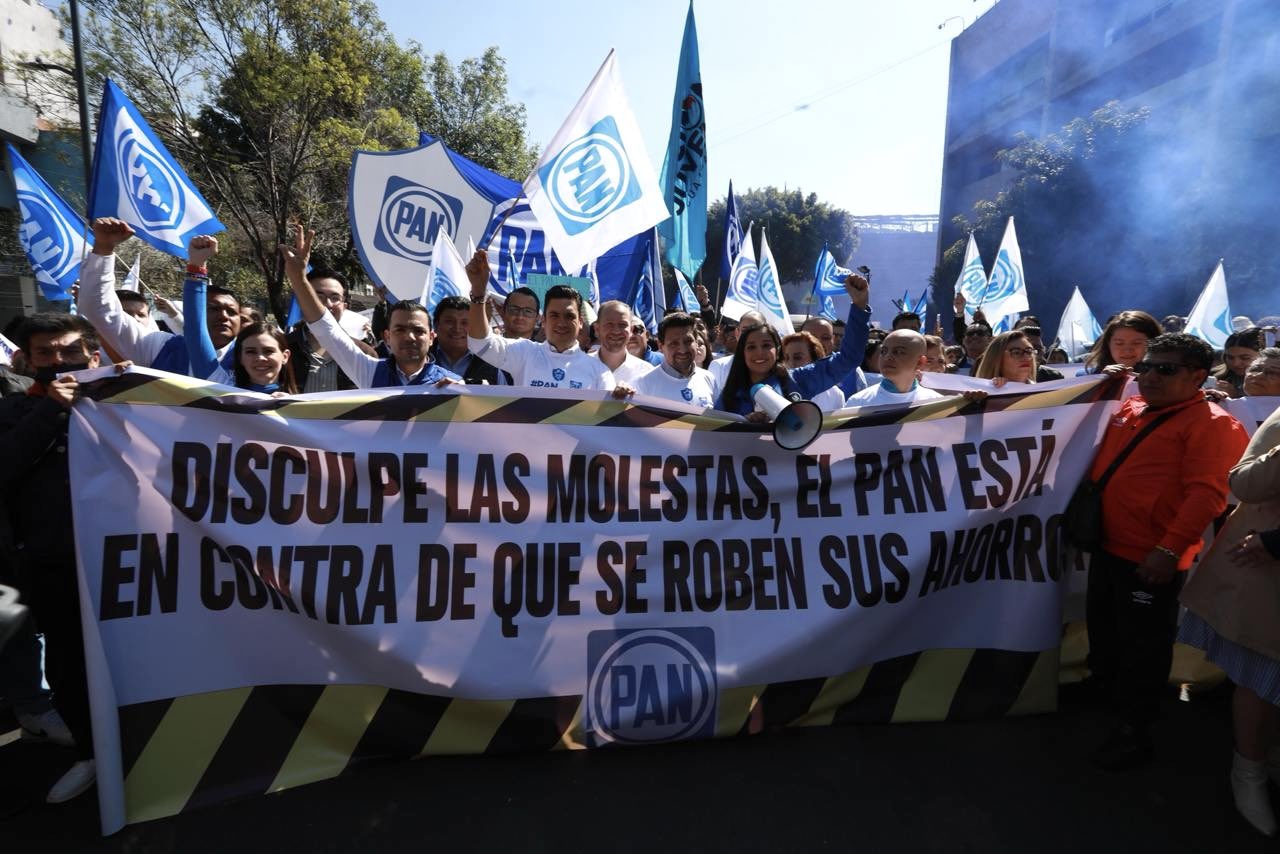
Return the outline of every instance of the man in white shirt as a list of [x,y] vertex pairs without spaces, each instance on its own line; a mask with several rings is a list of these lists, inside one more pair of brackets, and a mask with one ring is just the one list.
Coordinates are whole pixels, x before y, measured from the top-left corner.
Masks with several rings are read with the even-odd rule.
[[926,342],[921,333],[901,328],[892,332],[884,339],[880,349],[881,381],[847,397],[846,406],[852,407],[873,406],[889,404],[904,404],[941,398],[941,394],[918,384],[918,373],[926,368]]
[[552,286],[544,297],[543,326],[545,341],[537,342],[526,339],[508,339],[493,335],[485,319],[483,302],[490,272],[487,254],[479,249],[466,266],[471,292],[470,322],[468,332],[468,349],[483,360],[512,375],[514,385],[536,387],[610,391],[621,390],[620,397],[632,392],[630,386],[619,386],[607,364],[581,351],[578,340],[584,314],[582,296],[569,286]]
[[438,388],[451,383],[462,383],[462,378],[436,365],[430,358],[429,350],[434,338],[430,317],[423,306],[412,302],[401,302],[392,307],[384,337],[390,351],[388,357],[371,356],[359,347],[321,300],[305,276],[315,231],[304,231],[299,224],[293,246],[281,245],[279,250],[284,261],[286,277],[294,293],[300,312],[310,331],[357,388],[392,388],[404,386],[430,385]]
[[[180,374],[190,374],[190,362],[183,336],[145,327],[125,311],[115,291],[114,248],[134,235],[132,227],[119,219],[103,217],[93,220],[94,243],[92,252],[83,261],[77,307],[81,315],[95,327],[103,344],[121,359],[130,360],[139,365]],[[218,355],[219,364],[210,376],[197,378],[224,381],[231,371],[230,352],[240,329],[239,300],[230,291],[210,285],[206,290],[206,313],[208,334]],[[201,263],[187,266],[188,274],[207,278],[207,269]]]
[[592,355],[606,365],[613,374],[615,381],[634,386],[638,379],[649,372],[652,366],[648,361],[632,354],[628,349],[633,317],[630,307],[618,300],[610,300],[600,306],[596,326],[599,347]]
[[713,408],[719,395],[719,389],[709,371],[695,365],[695,318],[683,312],[675,312],[665,316],[659,325],[659,338],[664,359],[636,382],[637,393],[709,408]]

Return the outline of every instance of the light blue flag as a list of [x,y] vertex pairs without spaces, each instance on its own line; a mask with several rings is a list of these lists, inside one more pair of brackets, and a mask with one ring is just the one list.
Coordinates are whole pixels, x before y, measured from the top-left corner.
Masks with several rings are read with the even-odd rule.
[[1220,260],[1188,316],[1185,328],[1186,333],[1200,337],[1216,349],[1224,349],[1227,338],[1233,331],[1223,261]]
[[819,315],[833,322],[837,319],[836,309],[832,297],[828,295],[823,295]]
[[453,242],[445,229],[439,229],[433,249],[431,264],[421,301],[428,313],[433,315],[439,301],[450,296],[465,296],[461,286],[467,283],[465,266]]
[[104,86],[88,205],[90,219],[104,216],[118,218],[133,226],[140,238],[166,253],[185,259],[189,239],[196,235],[217,233],[226,230],[207,202],[130,101],[113,81],[107,80]]
[[777,271],[777,266],[768,243],[767,234],[762,231],[759,270],[757,282],[757,308],[781,337],[791,334],[795,331],[785,299]]
[[677,297],[682,311],[696,316],[701,309],[693,288],[685,276],[679,269],[674,269],[674,274],[677,284]]
[[914,307],[910,310],[919,315],[922,319],[926,316],[928,307],[928,290],[926,286]]
[[[657,237],[656,233],[651,237],[650,248],[650,261],[642,265],[638,278],[629,303],[635,315],[643,322],[650,333],[656,334],[658,314],[655,299],[655,286],[653,258],[657,255],[656,247]],[[658,279],[659,287],[662,280]]]
[[731,181],[730,182],[726,206],[725,223],[725,234],[721,262],[721,278],[727,282],[731,279],[734,264],[739,254],[744,235],[737,209]]
[[12,145],[6,145],[10,158],[21,218],[19,240],[34,271],[44,297],[52,302],[72,299],[69,290],[78,278],[81,262],[88,250],[85,238],[85,222],[21,156]]
[[967,322],[971,322],[987,287],[988,280],[974,235],[970,231],[963,264],[954,289],[967,300],[964,310]]
[[665,257],[670,264],[690,277],[695,277],[706,256],[707,200],[707,155],[705,115],[693,5],[690,1],[680,55],[668,148],[660,181],[671,218],[659,224],[659,231],[666,243]]
[[290,305],[285,323],[286,330],[291,329],[293,326],[302,321],[302,314],[297,302],[296,297],[291,296],[290,301]]
[[847,277],[852,274],[851,270],[838,265],[828,249],[828,245],[824,242],[824,247],[815,264],[813,294],[825,296],[844,294],[845,290],[844,284]]

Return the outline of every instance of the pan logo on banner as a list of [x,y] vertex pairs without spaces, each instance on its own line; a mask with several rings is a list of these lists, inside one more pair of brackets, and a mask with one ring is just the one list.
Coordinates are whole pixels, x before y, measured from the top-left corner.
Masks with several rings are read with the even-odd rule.
[[387,182],[374,242],[377,249],[425,264],[430,262],[435,241],[441,228],[452,237],[456,233],[463,206],[462,200],[430,189],[398,176],[391,176]]
[[153,230],[174,229],[183,221],[183,194],[180,180],[169,164],[152,150],[143,135],[132,124],[125,110],[121,109],[116,122],[117,133],[114,144],[120,175],[125,176],[130,203],[143,225]]
[[548,198],[566,233],[573,235],[583,232],[619,208],[642,197],[642,193],[613,118],[608,115],[598,122],[582,137],[568,144],[555,159],[541,169],[539,175],[541,182],[548,190]]
[[584,728],[597,743],[648,743],[714,736],[717,691],[715,637],[710,627],[592,631],[587,635],[588,685],[584,710]]

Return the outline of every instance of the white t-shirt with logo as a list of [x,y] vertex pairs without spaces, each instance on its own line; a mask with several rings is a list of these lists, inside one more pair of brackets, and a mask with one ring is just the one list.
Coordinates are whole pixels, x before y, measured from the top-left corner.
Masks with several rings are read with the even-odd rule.
[[526,339],[509,339],[491,335],[482,339],[468,337],[468,350],[492,365],[511,374],[514,385],[521,386],[610,391],[616,384],[613,373],[598,359],[583,352],[577,344],[563,351],[556,351],[546,342],[536,342]]
[[674,375],[664,364],[654,367],[633,384],[637,393],[707,408],[714,408],[720,389],[709,371],[696,366],[691,376],[687,377]]

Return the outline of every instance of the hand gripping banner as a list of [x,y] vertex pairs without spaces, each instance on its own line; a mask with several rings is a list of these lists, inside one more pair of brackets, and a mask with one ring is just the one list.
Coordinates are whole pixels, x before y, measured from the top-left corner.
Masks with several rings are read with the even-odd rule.
[[567,391],[520,398],[518,389],[458,386],[440,393],[350,392],[274,399],[184,378],[135,371],[88,387],[73,413],[71,467],[104,830],[338,775],[365,760],[446,754],[604,747],[752,733],[783,726],[954,719],[1040,712],[1054,708],[1060,623],[1062,510],[1091,457],[1117,387],[1096,379],[973,403],[956,396],[908,409],[845,410],[803,454],[781,451],[762,425],[646,397],[624,402]]

